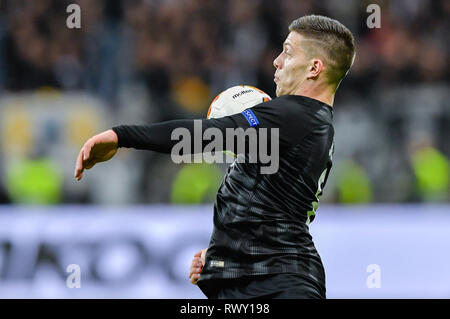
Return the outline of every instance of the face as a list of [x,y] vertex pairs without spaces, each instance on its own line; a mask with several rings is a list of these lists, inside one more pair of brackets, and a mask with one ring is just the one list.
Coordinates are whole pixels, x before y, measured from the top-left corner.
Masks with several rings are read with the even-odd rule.
[[290,32],[283,45],[283,50],[273,62],[276,71],[274,76],[274,80],[277,86],[276,89],[276,95],[279,96],[289,94],[294,94],[302,84],[308,77],[308,71],[312,63],[312,60],[307,58],[302,46],[302,42],[303,36],[296,32]]

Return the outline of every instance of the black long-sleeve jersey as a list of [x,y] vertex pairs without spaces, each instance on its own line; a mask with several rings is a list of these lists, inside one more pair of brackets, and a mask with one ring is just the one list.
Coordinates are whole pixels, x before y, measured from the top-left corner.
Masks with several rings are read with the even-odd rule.
[[[230,165],[218,191],[214,207],[214,226],[203,269],[198,284],[206,296],[212,296],[221,280],[260,275],[283,273],[292,273],[300,275],[316,284],[325,293],[325,275],[321,259],[313,243],[309,230],[309,224],[314,218],[319,199],[331,168],[334,149],[333,110],[331,106],[311,98],[295,95],[285,95],[253,107],[241,113],[217,119],[202,119],[202,132],[209,128],[217,128],[225,134],[227,128],[279,129],[279,168],[274,174],[261,174],[261,162],[240,162],[236,160]],[[170,139],[172,131],[177,128],[185,128],[194,135],[194,120],[177,120],[142,126],[119,126],[113,128],[119,138],[119,147],[132,147],[138,149],[146,149],[169,153],[178,141]],[[203,140],[202,149],[209,142]],[[226,149],[225,141],[222,146]]]

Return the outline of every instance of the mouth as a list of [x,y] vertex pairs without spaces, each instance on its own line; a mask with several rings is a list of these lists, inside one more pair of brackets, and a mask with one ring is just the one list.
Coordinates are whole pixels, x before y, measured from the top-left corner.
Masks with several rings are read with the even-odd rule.
[[280,79],[276,76],[274,76],[274,81],[276,84],[279,80]]

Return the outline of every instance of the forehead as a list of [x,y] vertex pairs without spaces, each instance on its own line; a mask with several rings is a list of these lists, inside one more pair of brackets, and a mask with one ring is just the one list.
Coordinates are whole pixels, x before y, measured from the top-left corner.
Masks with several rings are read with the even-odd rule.
[[286,39],[283,44],[284,47],[284,45],[289,46],[289,45],[295,48],[295,47],[299,47],[301,42],[303,38],[303,36],[297,32],[293,31],[291,31],[288,35]]

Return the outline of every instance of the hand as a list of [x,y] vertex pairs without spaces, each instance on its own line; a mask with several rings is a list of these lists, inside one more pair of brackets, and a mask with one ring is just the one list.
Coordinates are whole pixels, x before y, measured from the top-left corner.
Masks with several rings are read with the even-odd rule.
[[112,158],[116,154],[118,147],[118,135],[111,129],[106,131],[92,137],[84,144],[80,151],[76,161],[76,166],[74,176],[78,181],[82,178],[84,169],[90,169],[97,163],[106,161]]
[[202,249],[194,255],[190,269],[189,277],[192,284],[197,285],[197,282],[200,276],[200,274],[205,263],[205,257],[207,249]]

